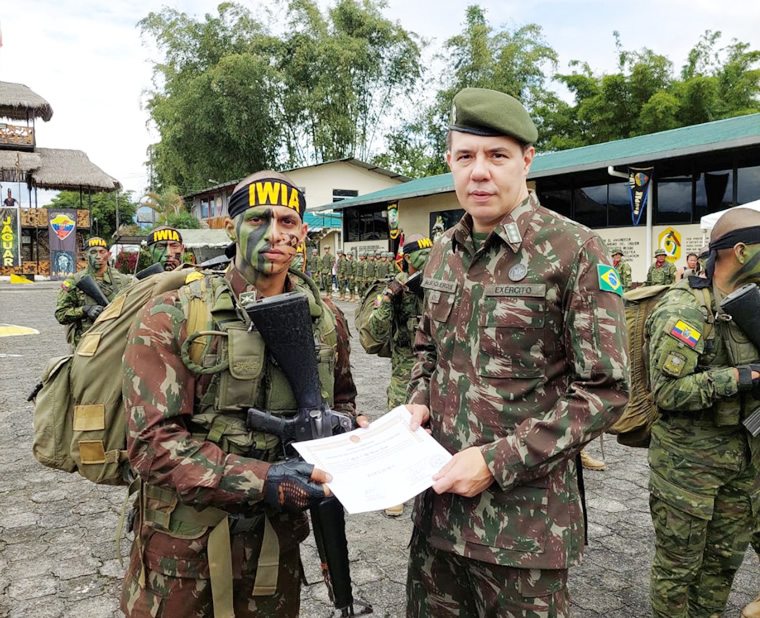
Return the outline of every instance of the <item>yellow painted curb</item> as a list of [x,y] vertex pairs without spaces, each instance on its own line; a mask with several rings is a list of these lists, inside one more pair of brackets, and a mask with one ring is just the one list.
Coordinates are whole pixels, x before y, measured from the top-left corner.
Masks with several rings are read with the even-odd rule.
[[35,335],[40,334],[38,330],[32,328],[10,324],[0,324],[0,337],[20,336],[25,335]]
[[25,277],[18,275],[14,274],[10,274],[10,283],[13,284],[30,284],[33,282],[31,281]]

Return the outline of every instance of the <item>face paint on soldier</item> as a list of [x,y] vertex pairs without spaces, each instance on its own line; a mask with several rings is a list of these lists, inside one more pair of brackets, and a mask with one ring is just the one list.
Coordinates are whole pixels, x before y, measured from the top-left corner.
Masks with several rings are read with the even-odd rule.
[[175,241],[168,241],[164,242],[158,242],[148,247],[148,251],[154,263],[161,263],[166,271],[170,271],[175,269],[180,266],[182,254],[184,250],[183,244]]
[[457,197],[460,204],[472,217],[475,232],[491,232],[504,216],[529,196],[526,179],[535,153],[534,147],[523,148],[517,140],[506,136],[482,136],[452,130],[450,149],[447,153],[447,162],[452,172]]
[[108,265],[109,252],[104,247],[90,247],[87,252],[88,269],[93,273],[100,275],[104,274]]
[[749,283],[760,283],[760,245],[756,244],[750,245],[745,245],[742,243],[735,245],[734,252],[738,263],[737,268],[733,275],[729,278],[729,283],[736,287]]
[[303,224],[297,212],[290,208],[282,206],[261,206],[249,208],[232,220],[228,220],[226,228],[230,238],[234,238],[238,248],[234,264],[248,280],[253,282],[261,275],[275,275],[287,271],[295,255],[297,246],[305,238],[307,225]]

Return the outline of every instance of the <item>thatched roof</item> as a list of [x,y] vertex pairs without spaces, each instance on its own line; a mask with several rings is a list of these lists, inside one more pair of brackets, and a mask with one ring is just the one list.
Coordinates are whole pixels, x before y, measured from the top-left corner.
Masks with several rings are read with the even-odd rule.
[[25,120],[29,117],[41,118],[45,121],[49,121],[53,114],[53,109],[46,100],[23,84],[0,81],[0,117],[21,120]]
[[32,184],[40,188],[61,190],[68,189],[89,189],[110,191],[121,187],[120,183],[97,166],[92,163],[84,152],[77,150],[38,148],[34,153],[39,154],[41,161],[40,167],[32,172]]
[[45,189],[66,190],[88,189],[98,191],[111,191],[121,187],[120,183],[91,162],[83,151],[76,150],[39,148],[33,152],[0,150],[0,182],[27,182],[34,186]]

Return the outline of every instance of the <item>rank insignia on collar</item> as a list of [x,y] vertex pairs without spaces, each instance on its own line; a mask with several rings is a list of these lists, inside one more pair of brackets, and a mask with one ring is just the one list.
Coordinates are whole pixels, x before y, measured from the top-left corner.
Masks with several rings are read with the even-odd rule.
[[672,336],[692,349],[696,347],[701,338],[701,334],[698,330],[682,320],[678,320],[670,332]]
[[600,290],[615,293],[621,296],[623,295],[623,287],[618,272],[613,266],[602,264],[598,264],[597,267],[599,288]]
[[520,243],[522,239],[520,231],[516,223],[510,222],[505,226],[505,230],[507,235],[508,241],[511,243]]

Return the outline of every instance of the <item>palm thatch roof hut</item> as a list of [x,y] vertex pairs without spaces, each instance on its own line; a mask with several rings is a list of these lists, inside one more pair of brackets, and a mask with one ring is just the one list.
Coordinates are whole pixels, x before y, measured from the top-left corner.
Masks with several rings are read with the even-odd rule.
[[119,182],[90,161],[84,152],[77,150],[38,148],[35,152],[11,151],[0,150],[0,182],[25,182],[31,187],[44,189],[110,191],[122,188]]
[[41,118],[47,122],[52,118],[53,110],[50,104],[42,97],[23,84],[0,81],[0,117],[27,121],[31,118]]

